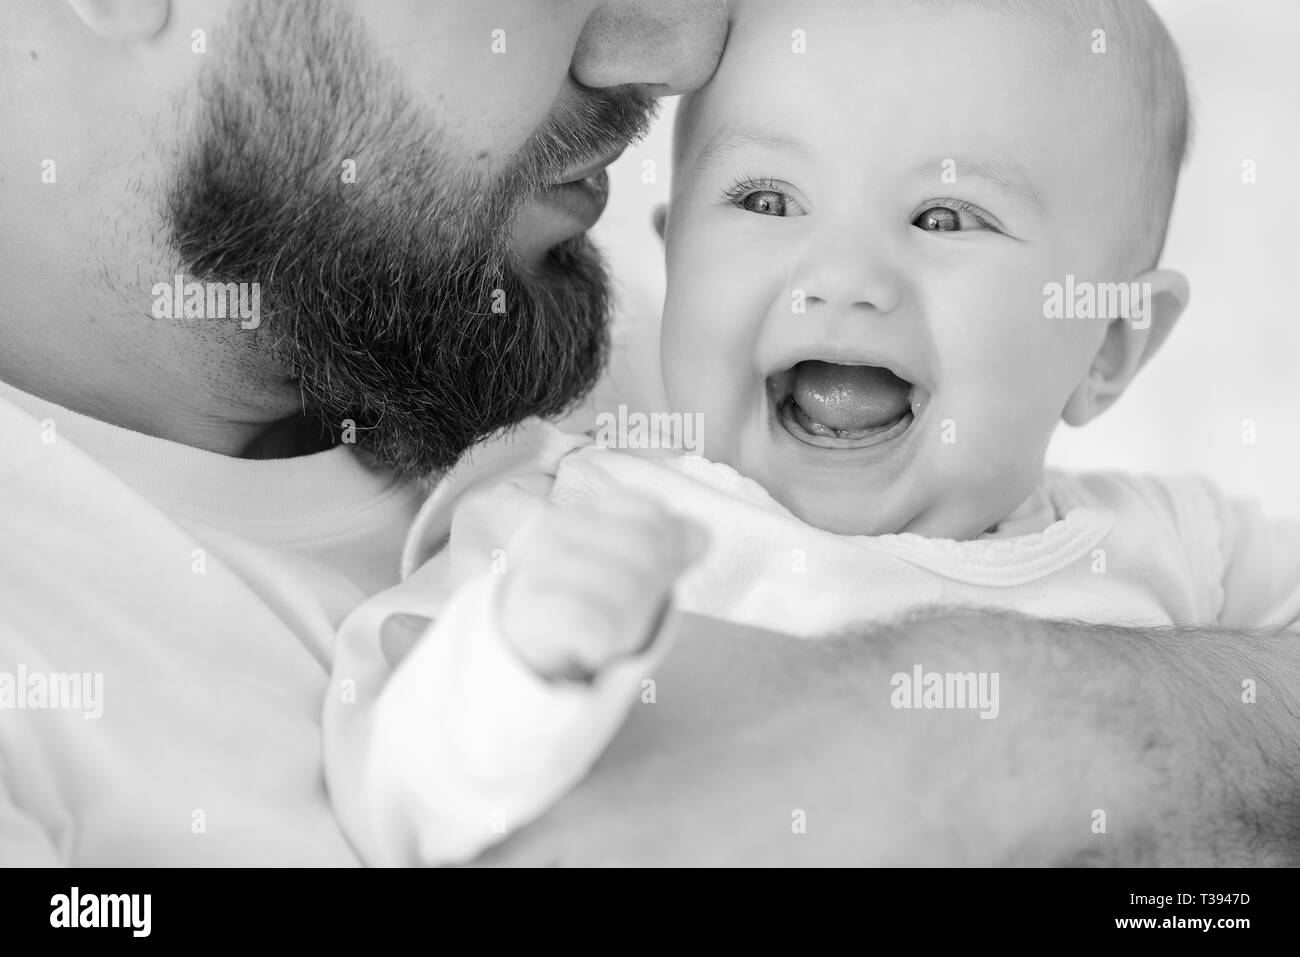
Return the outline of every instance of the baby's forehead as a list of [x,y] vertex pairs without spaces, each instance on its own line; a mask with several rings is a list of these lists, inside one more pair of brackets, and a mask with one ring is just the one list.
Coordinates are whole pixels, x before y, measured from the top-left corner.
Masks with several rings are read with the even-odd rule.
[[[1098,82],[1091,62],[1076,70],[1062,70],[1065,40],[1045,43],[1037,24],[1013,19],[1005,11],[980,3],[957,5],[960,17],[939,18],[929,2],[887,6],[817,3],[808,8],[765,2],[743,6],[722,62],[712,81],[701,91],[682,98],[675,137],[679,158],[718,158],[746,145],[765,145],[789,150],[797,144],[813,151],[883,145],[882,137],[912,137],[932,132],[959,142],[968,127],[995,138],[1003,127],[1013,134],[1035,121],[1039,130],[1088,123],[1095,98],[1079,96],[1080,88]],[[828,12],[846,8],[842,18]],[[1032,81],[1050,75],[1051,83]]]
[[701,91],[684,98],[679,109],[675,152],[679,160],[715,148],[720,134],[749,127],[796,127],[807,146],[843,144],[853,130],[875,122],[873,136],[914,135],[916,114],[942,124],[957,139],[968,122],[982,122],[989,135],[1024,133],[1031,122],[1040,136],[1091,125],[1093,139],[1124,139],[1129,152],[1163,151],[1180,163],[1186,132],[1186,96],[1178,54],[1162,25],[1142,0],[888,0],[818,0],[797,4],[775,0],[752,0],[739,6],[726,51],[714,79]]

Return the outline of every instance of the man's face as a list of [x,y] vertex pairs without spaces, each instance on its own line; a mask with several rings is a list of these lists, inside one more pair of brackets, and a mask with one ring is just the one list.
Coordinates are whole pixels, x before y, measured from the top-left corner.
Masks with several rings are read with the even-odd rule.
[[273,356],[284,380],[325,432],[336,435],[352,420],[360,446],[401,470],[444,470],[475,441],[532,415],[557,415],[586,392],[600,371],[606,346],[607,286],[602,264],[584,234],[604,209],[605,168],[649,123],[654,95],[696,86],[711,74],[724,39],[726,20],[719,2],[603,3],[592,0],[522,0],[284,4],[256,0],[233,7],[228,26],[185,105],[180,159],[167,190],[164,229],[186,272],[201,280],[262,283],[258,354]]

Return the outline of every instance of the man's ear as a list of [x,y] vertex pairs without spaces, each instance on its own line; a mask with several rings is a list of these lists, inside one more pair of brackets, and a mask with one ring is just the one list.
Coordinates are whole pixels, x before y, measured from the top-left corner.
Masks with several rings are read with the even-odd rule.
[[1102,344],[1085,379],[1070,396],[1063,413],[1063,420],[1073,426],[1081,426],[1102,413],[1118,399],[1144,364],[1158,351],[1187,305],[1190,293],[1188,280],[1179,272],[1158,269],[1143,273],[1132,280],[1142,292],[1140,316],[1137,309],[1130,309],[1132,315],[1111,320]]
[[652,210],[652,221],[655,231],[661,240],[664,241],[668,208],[667,204],[659,204]]
[[69,5],[86,26],[96,33],[108,39],[146,39],[155,35],[165,26],[168,19],[170,4],[169,0],[68,0]]

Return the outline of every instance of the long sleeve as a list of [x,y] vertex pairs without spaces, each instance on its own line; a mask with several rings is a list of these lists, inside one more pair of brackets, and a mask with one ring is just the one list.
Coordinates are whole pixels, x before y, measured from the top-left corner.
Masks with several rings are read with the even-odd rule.
[[[556,454],[547,454],[532,472],[516,469],[496,485],[478,482],[474,491],[444,505],[450,519],[426,514],[422,523],[449,542],[399,585],[361,604],[342,625],[336,641],[333,677],[324,713],[326,774],[335,808],[358,852],[370,864],[449,864],[467,861],[535,818],[584,776],[621,724],[666,644],[660,634],[641,654],[620,660],[586,683],[547,680],[535,673],[512,649],[497,626],[497,598],[504,570],[525,545],[543,511],[549,508]],[[385,624],[393,617],[426,624],[402,648],[388,639],[397,631]]]
[[[365,859],[372,864],[445,864],[466,861],[538,815],[586,774],[631,707],[659,649],[617,663],[587,684],[548,681],[539,677],[507,646],[494,621],[494,598],[499,579],[483,577],[460,589],[388,677],[374,626],[379,609],[370,609],[345,623],[334,693],[352,669],[372,677],[351,703],[338,696],[332,710],[338,735],[327,735],[326,759],[331,789],[344,815],[344,824]],[[383,595],[382,606],[401,614],[419,613],[420,602],[404,603],[401,587]]]

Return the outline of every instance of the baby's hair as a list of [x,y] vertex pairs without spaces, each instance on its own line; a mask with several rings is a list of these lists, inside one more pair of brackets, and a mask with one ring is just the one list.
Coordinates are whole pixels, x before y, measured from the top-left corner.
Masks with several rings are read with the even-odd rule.
[[1154,267],[1159,261],[1167,233],[1178,177],[1190,144],[1191,116],[1187,86],[1179,52],[1168,30],[1146,0],[919,0],[923,5],[939,10],[969,4],[1000,11],[1042,29],[1048,41],[1068,41],[1065,49],[1082,57],[1094,57],[1100,70],[1117,65],[1123,72],[1118,88],[1132,92],[1132,97],[1117,96],[1113,105],[1118,115],[1118,124],[1131,131],[1139,173],[1134,182],[1137,195],[1130,236],[1120,247],[1119,267],[1135,273]]

